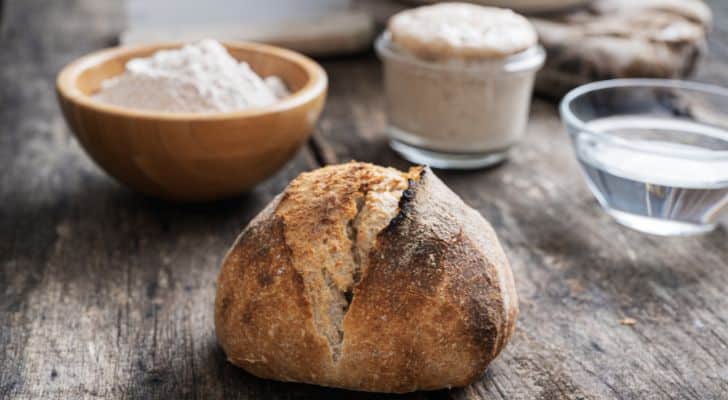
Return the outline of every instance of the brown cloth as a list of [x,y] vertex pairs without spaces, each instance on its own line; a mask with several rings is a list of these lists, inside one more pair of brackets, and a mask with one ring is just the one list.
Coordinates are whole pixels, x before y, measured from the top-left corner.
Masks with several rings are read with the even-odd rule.
[[547,50],[547,62],[537,77],[536,90],[541,94],[558,97],[578,85],[592,81],[614,78],[637,77],[682,78],[691,73],[698,57],[705,50],[706,35],[711,23],[711,10],[700,0],[595,0],[587,6],[576,9],[564,14],[534,17],[530,18],[539,33],[541,43]]

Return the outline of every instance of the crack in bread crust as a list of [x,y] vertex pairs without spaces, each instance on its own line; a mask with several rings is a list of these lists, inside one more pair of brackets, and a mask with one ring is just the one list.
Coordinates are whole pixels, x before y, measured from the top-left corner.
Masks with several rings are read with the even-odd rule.
[[343,321],[354,298],[354,289],[366,269],[368,251],[372,248],[376,236],[391,220],[397,212],[397,207],[402,191],[406,188],[407,174],[391,169],[359,163],[351,163],[342,168],[324,168],[313,173],[303,174],[291,182],[275,212],[285,220],[298,221],[287,225],[285,232],[286,240],[293,252],[294,263],[304,278],[306,295],[311,305],[315,328],[325,338],[330,351],[332,364],[338,362],[342,354],[342,344],[345,336]]
[[[339,359],[341,352],[341,344],[343,340],[344,332],[341,325],[341,321],[347,310],[349,305],[348,301],[342,292],[339,291],[332,280],[330,272],[323,268],[321,271],[322,276],[331,296],[328,313],[334,317],[332,321],[334,325],[335,331],[333,331],[336,335],[332,337],[326,337],[332,354],[332,359],[335,363]],[[340,314],[341,314],[341,318],[335,318]]]
[[358,230],[359,220],[363,210],[365,201],[368,191],[364,191],[362,197],[356,197],[356,205],[357,211],[355,216],[347,222],[347,232],[348,236],[351,241],[351,251],[354,264],[354,268],[352,272],[352,287],[347,288],[346,293],[349,293],[349,303],[351,302],[352,290],[354,285],[359,281],[361,274],[362,255],[359,247],[358,234]]

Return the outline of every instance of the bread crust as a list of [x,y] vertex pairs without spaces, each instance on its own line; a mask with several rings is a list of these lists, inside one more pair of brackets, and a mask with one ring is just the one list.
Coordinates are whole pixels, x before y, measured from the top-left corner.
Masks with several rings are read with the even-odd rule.
[[[311,295],[311,291],[325,292],[336,284],[321,285],[309,277],[317,266],[301,265],[301,260],[311,260],[290,234],[299,225],[337,216],[336,212],[322,212],[320,198],[298,198],[295,188],[303,180],[354,178],[352,182],[327,187],[335,192],[333,206],[344,210],[345,218],[355,218],[358,207],[352,191],[342,188],[372,182],[370,174],[375,177],[383,173],[383,168],[360,162],[331,167],[343,173],[331,175],[331,171],[315,172],[316,176],[299,177],[257,217],[245,229],[226,257],[219,277],[215,311],[215,320],[218,339],[231,362],[260,377],[360,390],[398,393],[466,385],[476,380],[503,348],[513,332],[518,311],[516,294],[509,265],[492,228],[478,213],[466,205],[427,168],[416,168],[401,176],[408,178],[407,187],[400,199],[396,215],[379,233],[364,259],[358,261],[360,274],[352,278],[348,293],[341,292],[347,302],[340,323],[341,337],[328,338],[314,316],[325,303]],[[342,239],[329,231],[325,237],[330,241]],[[309,242],[324,241],[323,237],[305,238]],[[357,243],[337,241],[336,246]]]

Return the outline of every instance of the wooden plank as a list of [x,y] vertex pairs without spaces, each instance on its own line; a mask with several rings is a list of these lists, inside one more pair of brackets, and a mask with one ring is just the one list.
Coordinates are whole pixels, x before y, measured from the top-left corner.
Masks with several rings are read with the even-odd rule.
[[[553,103],[535,100],[526,141],[514,151],[511,161],[496,169],[472,172],[436,172],[459,194],[494,224],[510,256],[521,300],[521,315],[516,335],[504,354],[493,364],[479,384],[449,393],[453,399],[532,398],[717,398],[728,396],[728,302],[725,295],[728,265],[728,235],[724,227],[710,235],[697,238],[657,238],[636,233],[614,223],[600,209],[584,184]],[[385,136],[386,121],[378,61],[370,56],[358,59],[336,60],[324,63],[331,77],[330,100],[315,139],[320,158],[328,164],[355,159],[403,168],[409,165],[388,148]],[[711,52],[702,64],[696,79],[725,85],[726,52],[720,35],[711,37]],[[728,10],[723,6],[717,10],[715,33],[721,33]],[[619,324],[625,317],[637,320],[635,325]]]
[[243,197],[212,205],[189,206],[168,204],[136,196],[110,180],[86,158],[64,125],[56,105],[53,82],[57,69],[78,55],[106,45],[120,28],[121,16],[117,2],[9,2],[0,52],[4,62],[1,70],[0,149],[0,221],[0,325],[0,398],[105,398],[216,397],[245,398],[266,397],[291,398],[310,392],[309,387],[292,385],[279,390],[275,384],[258,380],[229,365],[215,343],[212,320],[215,279],[220,259],[244,224],[294,175],[315,165],[309,153],[305,150],[277,176]]
[[695,76],[696,81],[697,80],[724,86],[728,86],[728,68],[725,67],[728,63],[728,30],[728,2],[717,0],[707,0],[706,3],[710,6],[713,13],[713,26],[708,38],[708,52],[698,66]]
[[[331,80],[331,96],[311,151],[304,149],[283,171],[248,195],[221,203],[191,206],[169,204],[136,196],[110,180],[87,159],[62,122],[53,93],[53,79],[60,66],[86,52],[113,43],[122,25],[120,2],[16,0],[5,2],[0,33],[0,105],[0,363],[0,398],[393,398],[720,398],[728,395],[728,298],[725,294],[728,253],[725,228],[703,238],[663,239],[642,236],[613,224],[597,207],[580,178],[552,104],[537,100],[527,142],[516,150],[510,162],[494,170],[465,173],[439,173],[452,188],[493,222],[511,258],[521,300],[522,313],[515,339],[478,384],[465,389],[398,396],[374,395],[260,380],[227,363],[215,340],[211,312],[219,260],[238,232],[263,205],[301,170],[354,158],[403,168],[408,164],[389,150],[383,135],[385,120],[378,62],[372,56],[326,61]],[[710,55],[699,71],[699,79],[725,84],[726,44],[712,38]],[[728,15],[725,4],[714,0],[719,25]],[[619,325],[620,318],[636,318],[636,326]]]
[[204,205],[176,205],[143,198],[130,192],[110,180],[88,160],[63,123],[55,99],[53,81],[58,68],[73,58],[109,43],[122,26],[119,2],[53,2],[9,1],[0,49],[3,61],[0,78],[0,205],[0,398],[276,398],[281,399],[338,396],[342,393],[305,385],[283,384],[257,379],[226,362],[215,341],[212,311],[219,260],[247,221],[300,171],[317,166],[305,148],[284,170],[251,193],[229,201]]
[[[212,312],[219,261],[244,225],[299,172],[319,166],[309,149],[304,149],[281,172],[248,194],[228,201],[198,205],[169,204],[135,195],[109,179],[84,154],[67,129],[56,105],[53,82],[57,71],[75,57],[113,42],[122,24],[120,2],[52,1],[8,1],[0,45],[3,62],[0,74],[0,170],[0,398],[238,398],[242,399],[361,398],[393,398],[387,395],[371,395],[298,384],[287,384],[257,379],[227,362],[215,339]],[[404,398],[423,399],[430,395],[417,392]]]

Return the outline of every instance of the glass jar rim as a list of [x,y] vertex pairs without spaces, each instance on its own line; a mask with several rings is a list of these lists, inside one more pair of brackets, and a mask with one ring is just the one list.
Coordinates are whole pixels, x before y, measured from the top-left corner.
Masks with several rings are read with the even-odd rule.
[[[599,140],[621,147],[641,152],[660,155],[676,156],[697,160],[728,160],[728,150],[710,150],[706,149],[686,150],[680,150],[660,148],[648,148],[633,141],[616,136],[612,134],[597,131],[589,128],[587,123],[576,115],[571,108],[572,103],[585,95],[604,90],[619,88],[664,88],[696,92],[702,94],[716,96],[724,98],[728,101],[728,89],[716,85],[672,79],[638,78],[624,78],[599,81],[578,86],[567,93],[560,102],[559,109],[563,123],[568,127],[573,127],[581,134],[586,134]],[[716,127],[716,129],[728,131],[728,127]],[[722,138],[728,143],[728,137]]]
[[419,58],[397,47],[395,43],[391,40],[391,33],[386,29],[377,39],[375,43],[375,49],[380,58],[392,58],[416,65],[421,68],[444,71],[456,70],[467,71],[474,71],[496,67],[500,67],[507,72],[521,72],[540,69],[543,65],[546,58],[546,54],[544,49],[539,43],[523,51],[501,58],[486,58],[479,60],[468,61],[455,59],[446,61],[430,61]]

